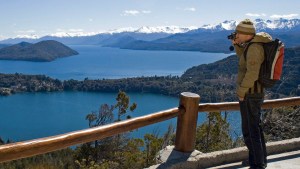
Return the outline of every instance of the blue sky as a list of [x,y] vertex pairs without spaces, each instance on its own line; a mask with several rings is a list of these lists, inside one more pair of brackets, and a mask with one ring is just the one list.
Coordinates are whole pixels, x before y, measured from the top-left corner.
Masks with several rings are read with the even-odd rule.
[[300,1],[294,0],[277,1],[273,0],[252,0],[247,2],[239,0],[230,0],[226,1],[222,0],[105,0],[12,0],[4,0],[0,2],[0,39],[11,37],[15,37],[18,35],[28,35],[33,34],[41,36],[57,32],[98,32],[120,28],[129,27],[137,28],[143,26],[179,26],[184,27],[195,26],[199,27],[205,24],[214,24],[228,20],[241,20],[245,18],[253,19],[258,18],[275,20],[280,17],[287,18],[300,18]]

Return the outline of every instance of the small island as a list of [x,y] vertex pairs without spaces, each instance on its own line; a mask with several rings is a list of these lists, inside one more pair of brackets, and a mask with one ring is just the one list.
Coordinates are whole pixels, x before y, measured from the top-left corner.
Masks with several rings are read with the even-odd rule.
[[5,47],[0,49],[0,59],[3,60],[21,60],[26,61],[45,62],[49,62],[54,60],[58,58],[66,57],[76,55],[78,54],[78,52],[59,42],[52,40],[45,40],[47,41],[42,41],[34,44],[26,42],[22,42],[17,44]]

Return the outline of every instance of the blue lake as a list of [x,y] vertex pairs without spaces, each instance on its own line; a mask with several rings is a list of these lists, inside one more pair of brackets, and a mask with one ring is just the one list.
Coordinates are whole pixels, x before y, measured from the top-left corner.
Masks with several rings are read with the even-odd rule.
[[[142,76],[182,75],[183,72],[190,67],[213,62],[227,57],[229,54],[204,53],[198,52],[168,51],[144,51],[128,50],[112,48],[106,48],[98,46],[70,46],[81,54],[75,56],[59,59],[52,62],[44,62],[8,61],[0,60],[0,73],[44,74],[54,78],[63,79],[76,79],[81,80],[85,78],[94,79],[111,78],[120,78]],[[87,128],[89,123],[85,120],[85,116],[92,111],[97,111],[102,103],[115,104],[116,93],[69,92],[55,92],[53,93],[28,93],[18,94],[7,97],[0,97],[0,137],[5,140],[9,138],[16,141],[25,140],[54,135]],[[152,94],[128,93],[132,102],[137,102],[138,108],[131,115],[135,117],[144,115],[171,108],[177,107],[179,102],[178,98]],[[161,135],[166,131],[169,124],[176,126],[176,117],[174,119],[141,128],[131,133],[132,137],[143,137],[145,133],[151,133],[158,130]],[[228,119],[232,127],[232,133],[236,133],[240,136],[240,122],[239,113],[230,113]],[[205,119],[206,115],[204,112],[199,114],[198,124],[202,123]]]
[[[14,140],[24,140],[59,134],[76,130],[88,128],[88,122],[85,118],[87,114],[93,111],[98,111],[100,105],[105,103],[112,105],[116,103],[116,99],[117,93],[100,93],[78,92],[57,92],[53,93],[29,93],[13,95],[8,97],[0,97],[1,108],[0,119],[0,136],[5,139],[10,138]],[[129,114],[133,117],[141,116],[166,109],[173,108],[178,106],[178,102],[177,98],[151,94],[129,94],[131,102],[136,102],[138,105],[137,109],[133,112]],[[147,128],[141,129],[141,131],[135,132],[134,135],[142,138],[147,129],[151,132],[156,129],[164,130],[164,127],[170,124],[173,120],[159,124],[153,125]],[[158,127],[162,125],[163,127]]]
[[[31,139],[48,136],[55,135],[77,130],[88,128],[88,122],[85,118],[87,114],[93,111],[98,111],[100,105],[105,103],[112,105],[116,103],[116,99],[117,93],[103,93],[81,92],[56,92],[52,93],[28,93],[18,94],[7,97],[0,97],[0,103],[1,107],[0,114],[0,136],[5,140],[9,138],[18,141]],[[137,109],[133,112],[128,114],[134,117],[136,117],[172,108],[178,107],[179,99],[175,97],[171,97],[154,94],[147,94],[129,93],[131,103],[137,103]],[[143,137],[145,133],[159,132],[160,135],[164,134],[171,123],[175,127],[177,118],[173,118],[173,119],[144,127],[137,130],[130,134],[134,137],[144,138]],[[229,113],[228,120],[231,125],[233,137],[235,137],[234,133],[240,134],[240,118],[238,112]],[[198,124],[201,124],[206,118],[206,113],[199,113]]]
[[91,79],[99,79],[106,78],[110,79],[132,77],[142,76],[167,75],[182,75],[188,68],[202,64],[211,63],[229,56],[229,54],[215,53],[190,52],[188,51],[157,51],[135,50],[130,50],[97,46],[69,46],[79,52],[79,55],[63,58],[50,62],[39,62],[17,61],[8,61],[0,60],[0,73],[10,73],[39,74],[44,74],[54,78],[63,79],[75,79],[82,80],[87,77]]

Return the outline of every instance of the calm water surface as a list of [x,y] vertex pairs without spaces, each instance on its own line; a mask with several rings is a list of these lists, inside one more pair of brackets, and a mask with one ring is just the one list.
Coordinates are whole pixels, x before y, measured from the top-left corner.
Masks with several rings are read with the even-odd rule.
[[[7,97],[0,97],[1,110],[0,111],[0,136],[5,139],[10,138],[14,140],[24,140],[41,137],[65,133],[66,132],[88,128],[88,121],[85,120],[86,115],[91,112],[99,109],[100,105],[105,103],[112,105],[116,103],[115,98],[118,93],[101,93],[79,92],[56,92],[54,93],[30,93],[18,94]],[[129,94],[131,102],[135,102],[139,105],[134,112],[129,114],[135,117],[170,108],[177,107],[178,102],[177,98],[151,94]],[[160,124],[149,127],[145,130],[151,130],[155,128],[159,128]],[[141,132],[136,132],[135,136],[144,136]],[[163,125],[167,125],[171,122],[164,122]],[[142,133],[145,129],[141,129]]]
[[[105,103],[112,105],[116,103],[115,98],[118,93],[103,93],[81,92],[55,92],[53,93],[28,93],[18,94],[7,97],[0,97],[1,110],[0,111],[0,136],[5,140],[9,138],[13,140],[17,140],[19,141],[54,135],[77,130],[88,128],[88,121],[85,120],[86,115],[91,112],[99,109],[100,105]],[[136,110],[129,114],[133,117],[136,117],[171,108],[178,107],[179,98],[153,94],[147,94],[129,93],[131,103],[136,102],[138,106]],[[145,133],[150,133],[158,131],[161,135],[165,132],[170,124],[176,127],[176,118],[162,122],[138,129],[138,130],[131,133],[133,137],[137,137],[142,138]],[[232,126],[232,132],[240,133],[240,128],[239,113],[230,113],[228,119]],[[199,113],[198,124],[200,124],[205,121],[206,115],[205,113]]]
[[[0,73],[7,73],[44,74],[54,78],[62,79],[76,79],[81,80],[87,77],[91,79],[114,78],[134,77],[138,76],[169,75],[181,75],[187,69],[195,65],[210,63],[219,60],[228,56],[228,54],[219,54],[195,52],[169,51],[144,51],[128,50],[112,48],[106,48],[98,46],[70,46],[80,53],[79,55],[60,59],[50,62],[45,62],[5,61],[0,59]],[[7,97],[0,97],[0,137],[5,140],[9,138],[16,141],[26,140],[59,134],[76,130],[88,128],[88,123],[85,119],[85,116],[92,111],[97,111],[102,103],[115,104],[116,93],[69,92],[56,92],[52,93],[28,93],[18,94]],[[152,94],[129,93],[132,102],[136,102],[139,106],[131,115],[136,117],[179,106],[178,105],[178,98]],[[176,119],[177,118],[141,128],[131,133],[133,137],[143,137],[145,133],[150,133],[158,131],[161,135],[166,131],[169,124],[176,126]],[[232,125],[232,132],[240,133],[240,122],[238,113],[231,113],[229,116],[229,121]],[[206,116],[204,113],[200,113],[198,121],[199,124],[203,122]]]
[[97,46],[70,46],[74,49],[79,52],[79,55],[63,58],[50,62],[39,62],[17,61],[10,61],[0,60],[0,73],[10,73],[39,74],[44,74],[54,78],[63,79],[75,79],[82,80],[87,77],[91,79],[114,78],[119,78],[143,76],[149,76],[160,75],[158,76],[168,75],[179,76],[183,74],[185,70],[193,66],[209,63],[219,60],[228,56],[230,54],[214,53],[191,52],[187,51],[158,51],[136,50],[131,50],[112,48]]

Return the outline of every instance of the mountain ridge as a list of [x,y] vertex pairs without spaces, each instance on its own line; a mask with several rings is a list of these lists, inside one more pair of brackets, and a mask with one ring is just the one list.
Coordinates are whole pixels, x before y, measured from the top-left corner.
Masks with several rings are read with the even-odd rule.
[[[33,35],[27,35],[19,36],[15,38],[11,38],[5,39],[0,41],[0,43],[7,43],[14,44],[19,43],[23,41],[34,43],[44,40],[56,40],[61,42],[65,44],[85,44],[90,39],[94,40],[90,44],[101,44],[102,37],[113,36],[119,36],[123,34],[131,36],[137,40],[142,40],[146,41],[155,40],[167,37],[171,35],[178,34],[185,34],[183,33],[192,34],[202,32],[232,31],[238,23],[238,21],[232,20],[224,20],[226,21],[216,24],[208,24],[198,27],[193,26],[189,27],[169,26],[155,26],[157,27],[144,26],[137,28],[130,27],[100,32],[90,32],[86,33],[82,32],[59,32],[52,34],[40,37]],[[300,30],[300,19],[281,19],[273,20],[255,19],[254,22],[256,27],[258,31],[289,31],[293,29]],[[70,39],[72,38],[77,43],[72,43]],[[94,39],[98,38],[99,40],[97,43]],[[143,36],[147,36],[147,38],[143,38]],[[81,38],[83,40],[77,40]]]
[[[142,41],[130,42],[126,44],[122,43],[119,46],[115,44],[114,47],[118,46],[119,48],[139,50],[166,50],[189,51],[214,52],[225,53],[229,53],[229,46],[231,46],[231,41],[227,40],[227,36],[233,32],[237,23],[236,21],[225,21],[221,23],[216,25],[206,25],[198,29],[192,30],[186,33],[176,34],[171,35],[167,37],[151,41]],[[289,20],[283,19],[272,21],[268,20],[256,19],[255,23],[257,27],[257,32],[268,32],[274,39],[277,38],[284,42],[287,47],[294,47],[300,44],[300,20],[298,19]]]

